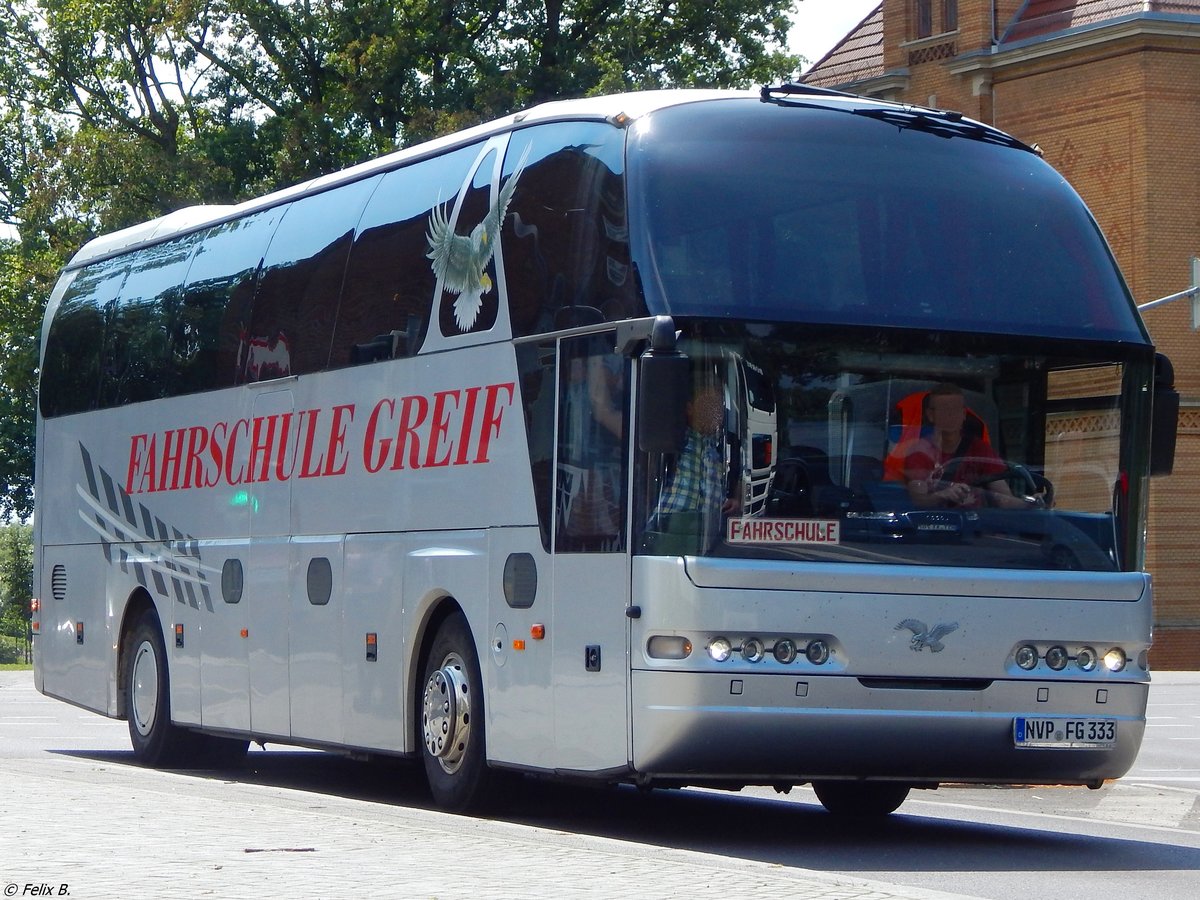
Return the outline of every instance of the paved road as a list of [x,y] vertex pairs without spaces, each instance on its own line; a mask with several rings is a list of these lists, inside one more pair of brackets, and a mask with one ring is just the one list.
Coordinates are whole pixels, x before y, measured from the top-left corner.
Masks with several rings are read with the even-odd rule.
[[1145,747],[1132,776],[1102,790],[943,788],[915,794],[890,821],[869,825],[840,823],[819,811],[812,794],[801,788],[785,799],[764,790],[732,795],[701,791],[656,792],[647,798],[626,790],[547,789],[528,781],[501,820],[453,817],[431,809],[417,773],[405,767],[361,764],[325,754],[285,750],[253,751],[246,770],[196,773],[158,772],[132,766],[125,726],[36,695],[28,673],[0,673],[0,886],[15,885],[16,895],[60,895],[64,884],[72,897],[398,897],[402,898],[713,897],[770,892],[772,896],[806,898],[1083,896],[1193,900],[1200,880],[1200,675],[1157,675]]

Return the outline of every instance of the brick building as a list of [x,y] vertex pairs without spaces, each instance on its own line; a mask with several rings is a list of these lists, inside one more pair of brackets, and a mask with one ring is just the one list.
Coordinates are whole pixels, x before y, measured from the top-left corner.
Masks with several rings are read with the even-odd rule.
[[[805,75],[804,82],[886,99],[959,110],[1036,145],[1091,206],[1139,304],[1185,289],[1190,283],[1190,257],[1200,255],[1200,0],[885,0]],[[1156,584],[1154,667],[1200,669],[1200,333],[1192,332],[1190,305],[1183,301],[1144,312],[1154,343],[1173,360],[1182,401],[1174,475],[1153,481],[1147,562]]]

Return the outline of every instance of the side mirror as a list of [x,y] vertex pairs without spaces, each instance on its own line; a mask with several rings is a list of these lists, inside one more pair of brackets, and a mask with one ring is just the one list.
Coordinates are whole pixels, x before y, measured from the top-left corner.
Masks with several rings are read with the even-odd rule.
[[1180,399],[1174,385],[1173,366],[1164,354],[1156,354],[1151,434],[1150,439],[1150,476],[1171,475],[1175,455]]
[[686,429],[686,407],[691,391],[691,371],[688,358],[676,349],[674,323],[670,317],[660,316],[655,321],[650,341],[650,347],[640,358],[637,406],[637,436],[639,449],[644,452],[659,453],[678,453],[683,447]]

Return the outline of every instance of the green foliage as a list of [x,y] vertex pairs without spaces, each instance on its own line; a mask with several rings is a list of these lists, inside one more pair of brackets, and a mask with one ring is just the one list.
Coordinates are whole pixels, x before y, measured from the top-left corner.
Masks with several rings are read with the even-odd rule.
[[29,601],[32,595],[32,563],[33,553],[31,526],[14,524],[0,527],[0,608],[4,609],[0,617],[0,622],[7,623],[16,618],[22,623],[18,631],[10,631],[6,628],[0,629],[13,634],[25,634],[25,624],[29,619]]
[[29,602],[32,592],[32,565],[33,553],[31,529],[27,526],[11,525],[0,528],[0,663],[25,662],[30,616]]
[[0,247],[0,514],[25,518],[31,509],[34,391],[39,325],[54,272],[89,238],[194,204],[235,202],[541,101],[615,91],[682,86],[742,86],[781,79],[797,69],[798,60],[783,54],[790,0],[156,0],[6,0],[0,4],[0,221],[16,231]]
[[740,86],[787,77],[799,60],[782,53],[792,0],[338,0],[121,0],[9,0],[0,9],[0,218],[26,232],[37,231],[65,253],[88,237],[196,202],[227,202],[340,168],[388,150],[540,101],[610,91],[681,86]]
[[51,251],[27,248],[14,241],[1,241],[0,246],[0,519],[26,520],[33,510],[34,433],[39,332],[45,303],[59,263]]

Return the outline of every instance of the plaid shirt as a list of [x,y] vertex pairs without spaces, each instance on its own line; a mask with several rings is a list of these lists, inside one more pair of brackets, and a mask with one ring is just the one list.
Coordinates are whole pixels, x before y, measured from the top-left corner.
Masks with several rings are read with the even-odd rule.
[[689,427],[683,448],[678,457],[674,474],[661,493],[657,510],[659,514],[678,512],[699,512],[710,513],[719,512],[725,498],[725,490],[722,454],[715,436],[708,437]]

